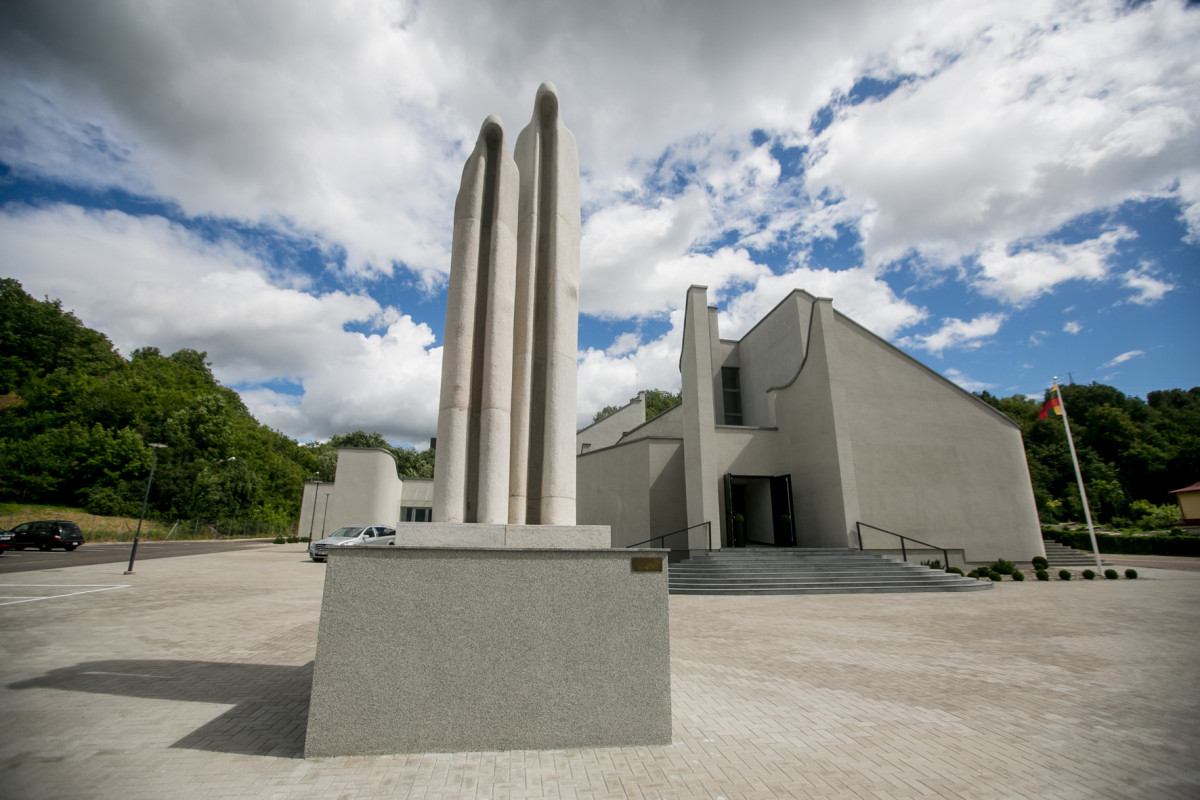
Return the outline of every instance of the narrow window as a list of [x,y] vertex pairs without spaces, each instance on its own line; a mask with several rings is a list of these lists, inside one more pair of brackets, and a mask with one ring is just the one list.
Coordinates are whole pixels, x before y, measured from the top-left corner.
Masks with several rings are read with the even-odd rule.
[[743,425],[739,369],[735,367],[722,367],[721,371],[724,407],[724,425]]

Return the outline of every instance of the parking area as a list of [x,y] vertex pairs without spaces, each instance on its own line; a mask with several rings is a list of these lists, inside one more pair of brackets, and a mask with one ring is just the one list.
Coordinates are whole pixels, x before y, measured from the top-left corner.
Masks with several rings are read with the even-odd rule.
[[1200,573],[1144,569],[1141,580],[1004,583],[979,593],[746,598],[671,597],[673,743],[667,746],[309,759],[301,758],[325,566],[309,561],[300,544],[153,560],[125,578],[122,565],[87,565],[0,576],[0,594],[30,601],[0,606],[0,794],[7,798],[362,798],[763,798],[1136,797],[1193,798],[1200,795],[1200,694]]

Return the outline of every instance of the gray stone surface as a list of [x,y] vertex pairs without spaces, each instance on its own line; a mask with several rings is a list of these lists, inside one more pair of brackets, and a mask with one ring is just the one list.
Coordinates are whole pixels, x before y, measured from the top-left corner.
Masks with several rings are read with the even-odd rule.
[[831,798],[1194,798],[1200,795],[1200,700],[1194,688],[1200,679],[1200,573],[1143,567],[1138,581],[1003,582],[990,591],[960,595],[880,595],[758,598],[676,597],[670,598],[673,739],[669,745],[301,759],[322,588],[327,565],[310,563],[302,545],[263,546],[252,550],[140,561],[136,576],[121,576],[126,563],[75,567],[70,553],[50,552],[62,568],[0,576],[0,795],[9,800],[160,800],[164,798],[298,798],[524,800],[528,798]]
[[607,548],[611,546],[611,529],[604,525],[556,526],[544,525],[511,525],[468,523],[400,523],[396,525],[399,546],[431,547],[520,548]]
[[[344,548],[330,556],[321,613],[305,747],[305,756],[320,756],[480,750],[544,749],[669,743],[672,737],[666,551],[389,548]],[[630,568],[634,558],[656,558],[661,570],[643,573]]]

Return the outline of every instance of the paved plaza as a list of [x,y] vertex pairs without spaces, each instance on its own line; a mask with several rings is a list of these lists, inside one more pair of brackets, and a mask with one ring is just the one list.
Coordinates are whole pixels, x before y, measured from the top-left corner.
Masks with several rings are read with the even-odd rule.
[[[266,546],[239,551],[139,563],[136,576],[122,576],[123,565],[84,566],[0,576],[0,797],[7,798],[569,798],[940,798],[1200,798],[1200,573],[1140,568],[1140,580],[1004,583],[985,593],[670,598],[674,742],[668,746],[302,759],[309,686],[325,567],[308,561],[300,545]],[[346,675],[347,682],[387,680],[387,675]]]

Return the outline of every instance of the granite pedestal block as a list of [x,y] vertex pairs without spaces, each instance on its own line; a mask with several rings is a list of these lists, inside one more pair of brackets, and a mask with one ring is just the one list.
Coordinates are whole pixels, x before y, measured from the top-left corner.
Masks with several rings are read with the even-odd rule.
[[486,751],[664,744],[671,742],[670,666],[666,550],[349,547],[330,550],[320,622],[305,751],[307,757],[422,752]]

